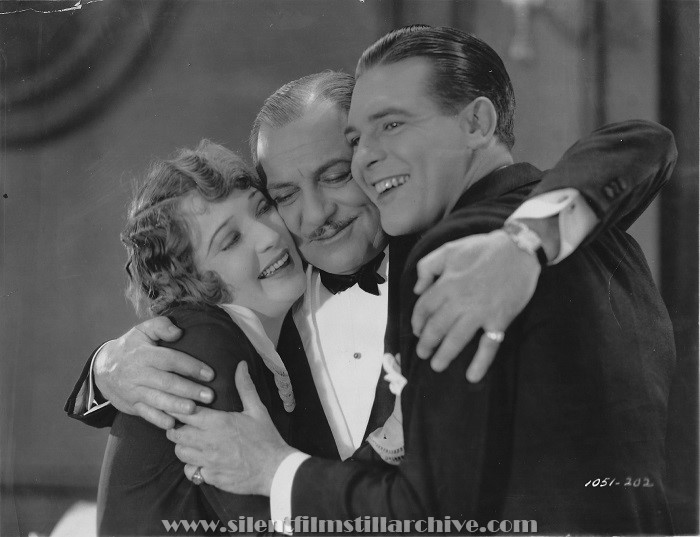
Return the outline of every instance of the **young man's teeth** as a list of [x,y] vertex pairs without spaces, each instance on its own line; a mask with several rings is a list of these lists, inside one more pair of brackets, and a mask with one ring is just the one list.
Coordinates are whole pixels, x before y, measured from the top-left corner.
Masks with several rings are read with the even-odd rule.
[[285,264],[289,258],[289,254],[285,252],[285,255],[278,261],[263,271],[261,274],[262,277],[267,277],[273,274],[277,270]]
[[380,194],[388,190],[388,189],[402,185],[408,180],[408,176],[404,175],[382,180],[375,184],[375,188],[378,194]]

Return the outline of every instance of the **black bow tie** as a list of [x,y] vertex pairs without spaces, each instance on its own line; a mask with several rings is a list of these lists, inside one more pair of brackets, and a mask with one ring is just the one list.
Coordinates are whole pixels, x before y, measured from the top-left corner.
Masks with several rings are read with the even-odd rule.
[[333,294],[339,293],[351,287],[357,283],[362,290],[374,295],[380,295],[378,285],[386,281],[384,277],[380,276],[377,272],[384,257],[384,253],[380,253],[374,259],[362,266],[360,270],[354,274],[350,275],[342,275],[332,274],[321,270],[319,271],[322,284]]

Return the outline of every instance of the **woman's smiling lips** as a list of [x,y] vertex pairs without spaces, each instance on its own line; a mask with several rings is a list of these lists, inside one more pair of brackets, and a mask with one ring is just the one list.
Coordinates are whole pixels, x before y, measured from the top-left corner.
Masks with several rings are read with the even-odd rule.
[[291,261],[291,257],[288,251],[286,249],[275,261],[270,264],[258,275],[258,279],[263,279],[268,278],[272,276],[280,270],[290,265]]

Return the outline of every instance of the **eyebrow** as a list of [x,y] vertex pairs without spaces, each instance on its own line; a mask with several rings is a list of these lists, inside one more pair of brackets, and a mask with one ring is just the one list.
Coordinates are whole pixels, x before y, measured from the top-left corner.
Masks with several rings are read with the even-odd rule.
[[[369,116],[367,120],[370,124],[378,120],[382,119],[387,116],[397,114],[406,114],[406,111],[403,109],[395,107],[391,107],[379,111]],[[357,132],[357,128],[349,124],[344,130],[344,135],[346,136],[353,132]]]
[[[207,250],[207,255],[210,253],[213,243],[219,232],[231,221],[232,217],[231,215],[230,217],[226,219],[220,224],[212,235],[209,242]],[[248,200],[252,199],[258,191],[257,189],[251,188],[248,196]]]
[[[352,159],[341,157],[337,157],[325,162],[316,168],[311,174],[313,177],[317,177],[334,166],[341,163],[350,163]],[[275,183],[268,183],[267,189],[268,191],[286,188],[298,188],[298,183],[291,181]]]
[[341,157],[337,157],[326,162],[320,166],[313,172],[313,176],[316,177],[320,175],[329,169],[338,164],[345,163],[351,163],[351,159]]
[[288,182],[274,183],[272,184],[268,183],[267,188],[268,191],[292,187],[297,187],[296,183],[290,181]]

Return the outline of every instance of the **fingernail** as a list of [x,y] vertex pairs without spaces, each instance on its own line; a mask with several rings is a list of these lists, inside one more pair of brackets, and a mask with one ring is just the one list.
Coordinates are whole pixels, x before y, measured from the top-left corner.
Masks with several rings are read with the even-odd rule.
[[168,326],[168,331],[173,334],[179,333],[179,329],[178,328],[174,326],[170,326],[169,328]]
[[431,368],[436,372],[441,372],[445,370],[445,366],[443,364],[439,363],[438,364],[435,360],[431,360]]
[[467,370],[466,377],[468,381],[472,383],[476,383],[480,381],[481,380],[481,376],[478,371]]
[[200,377],[204,380],[212,380],[214,377],[214,371],[209,368],[202,368],[200,371]]
[[204,401],[205,402],[210,402],[213,397],[211,391],[207,390],[202,390],[200,393],[200,400]]

